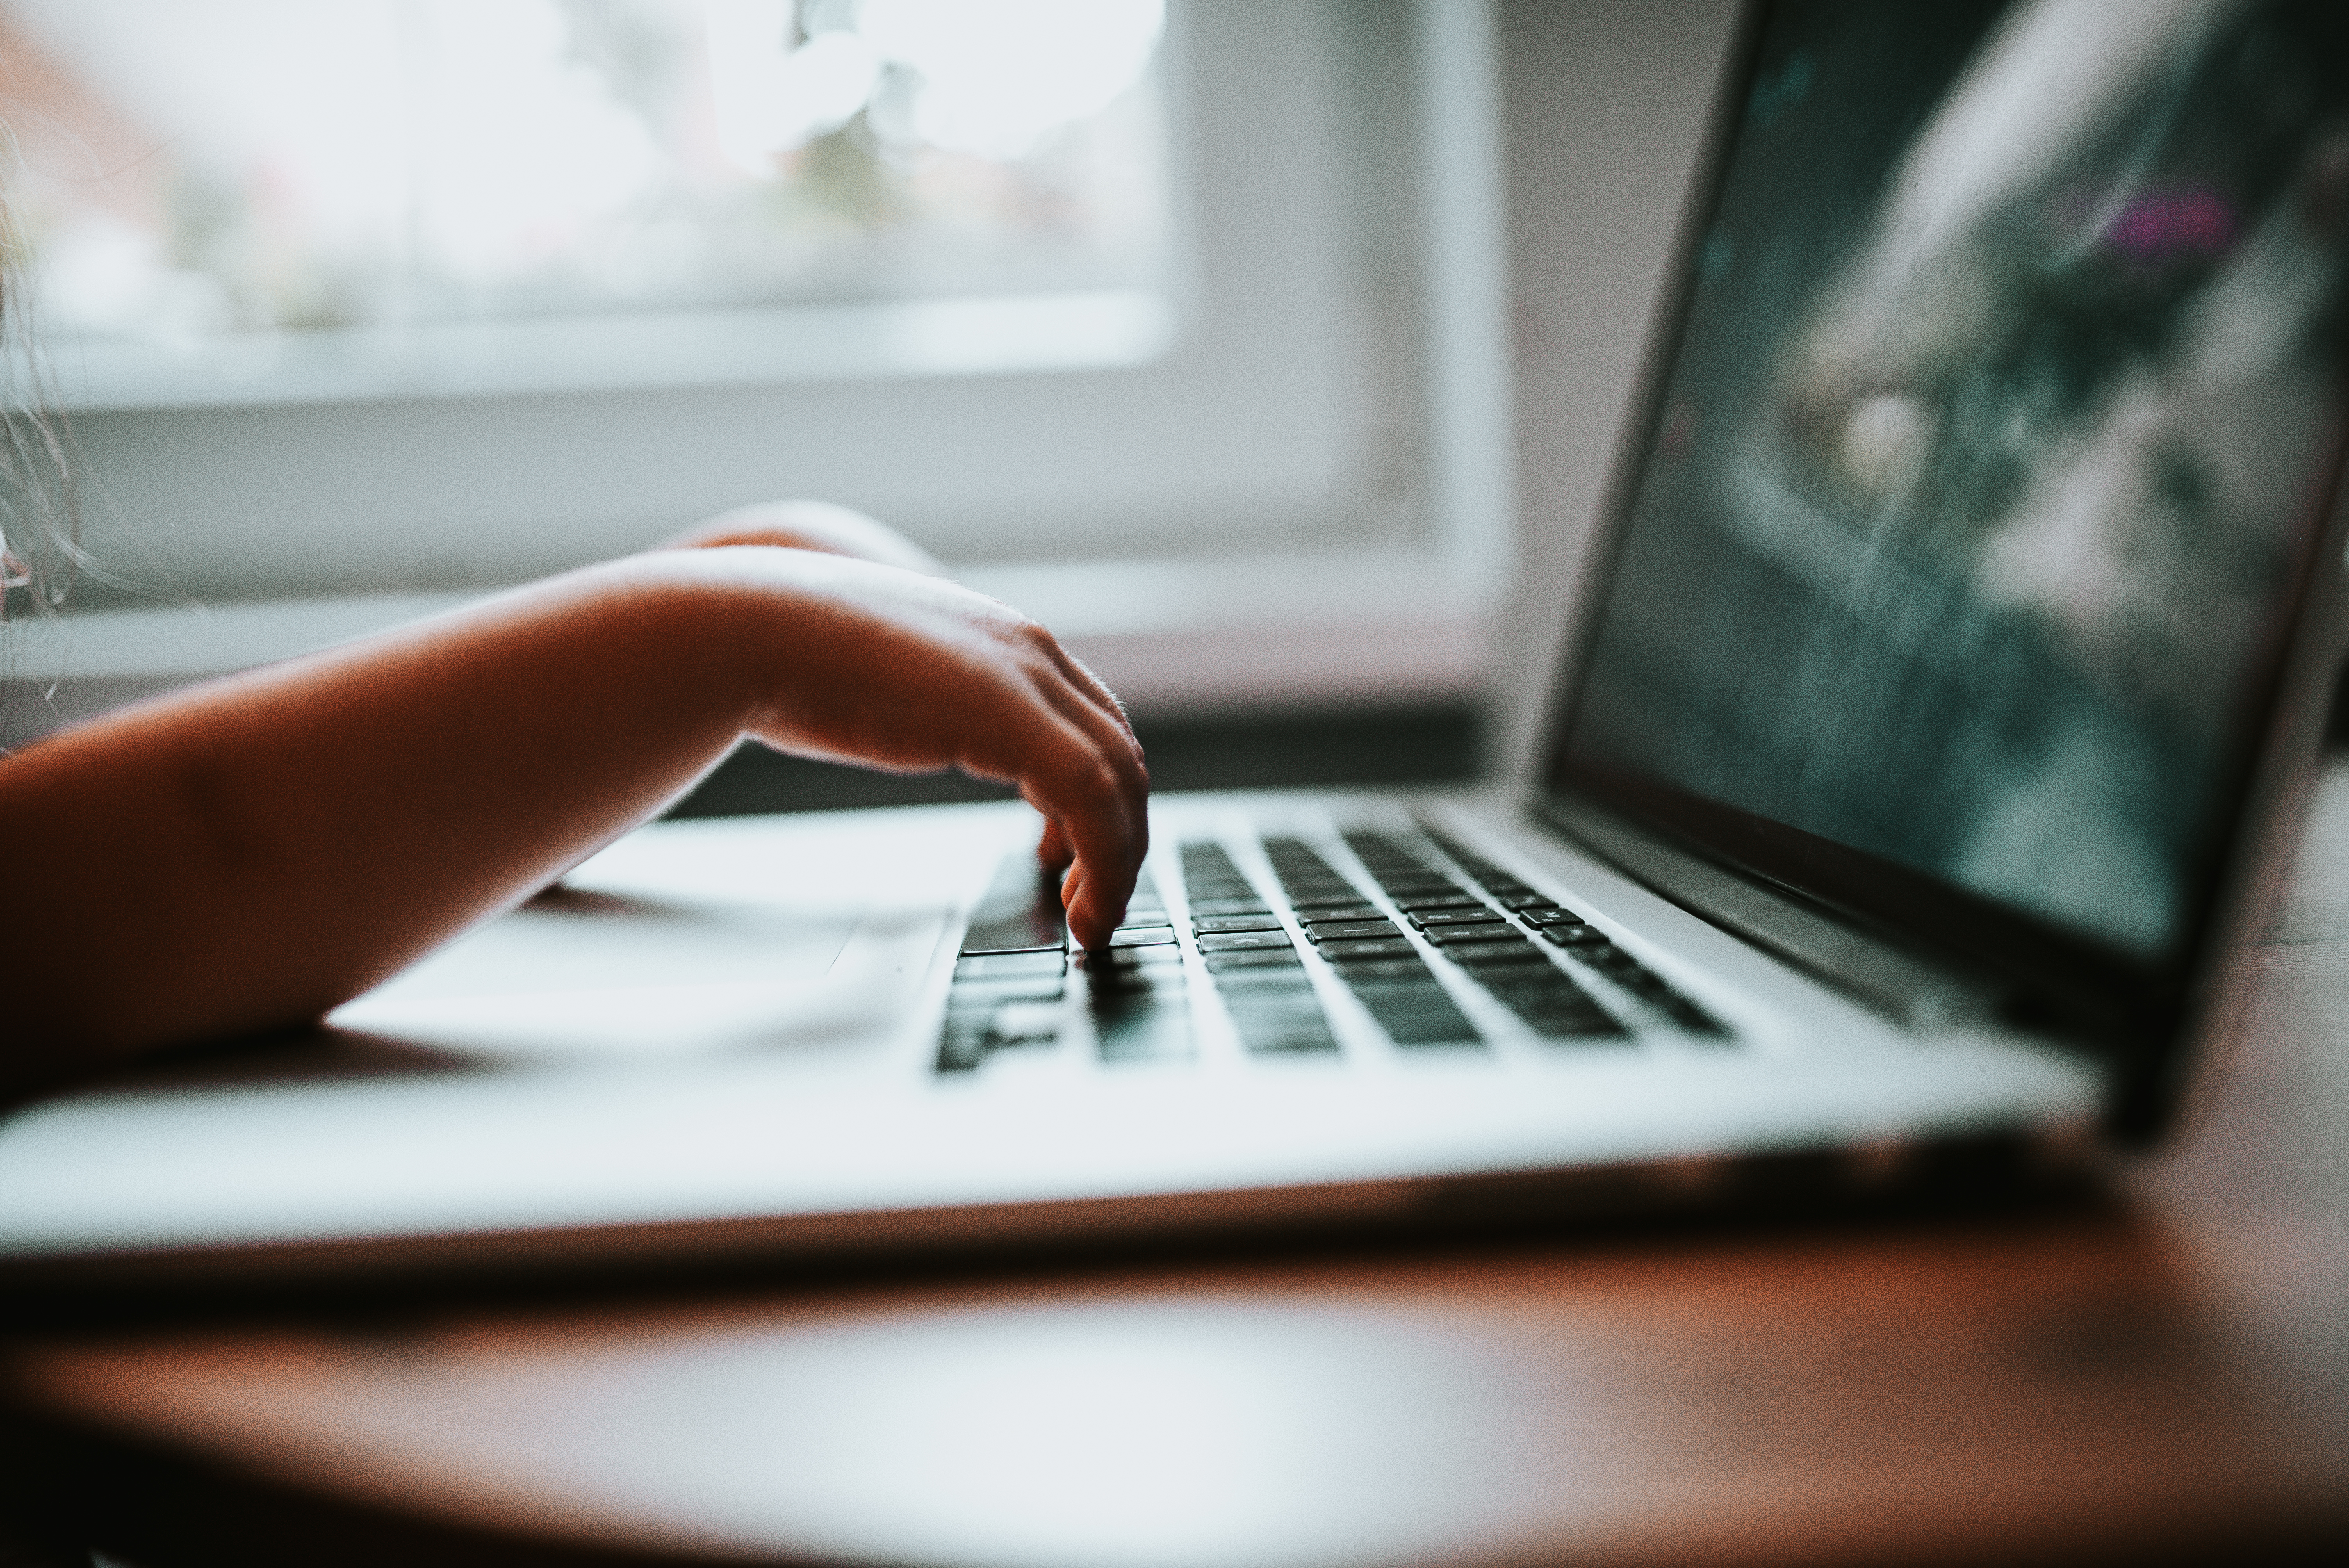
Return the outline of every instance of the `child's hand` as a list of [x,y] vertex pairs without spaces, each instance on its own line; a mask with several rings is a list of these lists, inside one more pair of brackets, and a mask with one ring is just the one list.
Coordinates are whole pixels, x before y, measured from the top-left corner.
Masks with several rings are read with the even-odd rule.
[[[718,514],[663,542],[657,550],[719,548],[741,545],[778,546],[829,553],[940,577],[946,573],[943,563],[894,529],[864,513],[827,501],[796,500],[748,505]],[[1067,867],[1078,854],[1059,817],[1048,814],[1046,830],[1039,847],[1040,859],[1055,871]],[[1087,690],[1108,706],[1130,738],[1122,707],[1099,680],[1054,645],[1051,650],[1073,667]],[[1063,896],[1073,900],[1085,880],[1081,874],[1068,882]]]
[[866,514],[826,501],[792,500],[738,507],[706,520],[655,546],[659,550],[749,545],[771,545],[837,554],[932,575],[944,575],[944,564],[903,534]]
[[753,638],[767,648],[751,732],[781,750],[906,772],[957,768],[976,777],[1011,783],[1049,819],[1041,853],[1055,866],[1075,861],[1062,890],[1072,933],[1085,946],[1103,946],[1121,918],[1147,848],[1147,777],[1140,748],[1114,696],[1042,627],[1009,607],[953,583],[864,562],[766,547],[721,550],[678,568],[721,574],[753,589],[763,607]]
[[392,633],[175,693],[49,737],[0,765],[0,816],[16,878],[42,897],[0,903],[0,950],[39,983],[11,991],[11,1025],[32,1049],[0,1048],[0,1080],[164,1043],[215,1037],[308,1021],[534,889],[681,795],[747,733],[791,751],[910,771],[955,768],[1014,785],[1048,817],[1047,857],[1075,861],[1062,895],[1078,941],[1103,944],[1117,923],[1147,849],[1146,780],[1139,748],[1112,696],[1043,629],[1007,607],[939,578],[802,547],[747,546],[650,552],[567,573]]

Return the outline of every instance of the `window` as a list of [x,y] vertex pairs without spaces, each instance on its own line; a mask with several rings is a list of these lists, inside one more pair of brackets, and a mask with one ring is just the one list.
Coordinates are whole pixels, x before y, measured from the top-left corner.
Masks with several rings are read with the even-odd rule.
[[[1477,0],[499,0],[495,2],[0,0],[24,160],[50,250],[54,381],[88,459],[89,543],[123,573],[208,600],[434,590],[512,581],[638,546],[709,511],[761,496],[819,493],[867,508],[964,563],[1119,562],[1119,595],[1168,632],[1232,599],[1213,571],[1162,593],[1150,562],[1285,559],[1299,588],[1238,597],[1288,616],[1313,595],[1444,608],[1447,681],[1457,680],[1476,604],[1506,573],[1507,422],[1490,5]],[[424,132],[351,131],[379,163],[471,161],[445,198],[384,175],[367,242],[337,247],[322,218],[275,284],[252,214],[222,228],[154,218],[166,168],[228,159],[119,116],[76,129],[78,166],[46,149],[71,76],[84,102],[176,103],[132,82],[129,57],[162,67],[236,52],[230,32],[183,45],[202,18],[239,18],[260,65],[202,88],[253,119],[299,127],[377,104],[364,119],[425,122]],[[603,174],[533,181],[491,142],[496,114],[457,108],[429,40],[496,14],[498,77],[605,149]],[[987,124],[948,60],[1082,15],[1063,88],[1021,87],[1021,125]],[[842,158],[889,201],[860,209],[824,182]],[[313,38],[353,62],[341,77],[290,64]],[[533,251],[524,211],[563,217],[572,240]],[[909,29],[921,18],[967,30],[932,51]],[[285,77],[311,83],[295,106],[255,107]],[[698,117],[700,150],[674,127]]]
[[[1171,219],[1160,0],[206,0],[164,8],[131,0],[0,0],[20,158],[12,198],[38,259],[38,294],[50,336],[73,346],[78,397],[92,407],[222,404],[706,383],[876,370],[1019,369],[1146,360],[1167,345]],[[781,303],[1043,294],[1053,308],[778,314]]]
[[1154,64],[1164,10],[1156,0],[204,0],[165,7],[133,0],[6,0],[11,61],[22,85],[20,215],[44,263],[39,280],[54,325],[90,339],[202,345],[254,334],[378,327],[472,318],[834,298],[1164,285],[1168,212],[1164,105]]

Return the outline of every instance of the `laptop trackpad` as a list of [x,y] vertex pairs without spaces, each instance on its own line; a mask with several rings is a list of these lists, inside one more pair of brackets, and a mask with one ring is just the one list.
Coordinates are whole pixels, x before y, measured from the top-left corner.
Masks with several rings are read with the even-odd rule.
[[551,1064],[854,1042],[879,1037],[910,1001],[945,913],[792,908],[663,898],[564,886],[500,917],[333,1013],[328,1022],[339,1027],[484,1060]]
[[991,809],[951,808],[924,811],[720,820],[659,825],[626,837],[575,870],[561,886],[475,931],[329,1016],[333,1026],[491,1064],[587,1064],[775,1049],[827,1058],[892,1039],[914,1020],[936,946],[971,883],[992,868],[1007,830],[1026,819]]
[[835,971],[863,923],[855,913],[688,903],[561,888],[492,922],[331,1015],[332,1025],[462,1054],[501,1059],[578,1060],[731,1049],[816,1041],[860,1032],[903,1004],[904,997]]

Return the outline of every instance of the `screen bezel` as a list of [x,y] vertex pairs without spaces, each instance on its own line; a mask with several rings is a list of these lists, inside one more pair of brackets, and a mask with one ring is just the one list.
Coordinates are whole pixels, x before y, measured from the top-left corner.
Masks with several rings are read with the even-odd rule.
[[2106,1130],[2121,1142],[2147,1143],[2168,1126],[2184,1080],[2178,1059],[2203,1003],[2216,950],[2231,931],[2228,895],[2261,836],[2260,773],[2273,747],[2323,542],[2341,533],[2338,498],[2346,429],[2336,429],[2324,499],[2296,524],[2285,577],[2244,679],[2245,698],[2212,789],[2212,805],[2183,882],[2183,916],[2169,943],[2155,954],[2132,953],[1917,870],[1650,779],[1577,758],[1570,742],[1627,533],[1689,325],[1702,240],[1722,201],[1775,0],[1745,0],[1714,92],[1700,159],[1656,304],[1633,402],[1612,459],[1532,780],[1536,809],[1553,822],[1595,809],[1623,828],[1767,888],[1920,958],[1996,987],[2007,1022],[2093,1053],[2111,1065]]

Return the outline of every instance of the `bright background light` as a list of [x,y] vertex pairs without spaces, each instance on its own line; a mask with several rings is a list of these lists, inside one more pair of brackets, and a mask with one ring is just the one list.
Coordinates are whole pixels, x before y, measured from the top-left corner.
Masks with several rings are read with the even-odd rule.
[[586,310],[1142,284],[1160,281],[1167,226],[1164,116],[1155,62],[1163,0],[0,0],[0,53],[11,68],[4,112],[21,146],[13,197],[38,252],[46,308],[84,335],[185,340],[228,333]]

